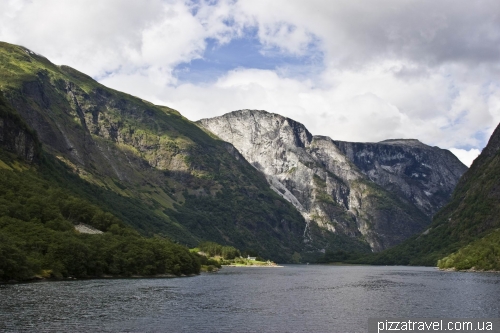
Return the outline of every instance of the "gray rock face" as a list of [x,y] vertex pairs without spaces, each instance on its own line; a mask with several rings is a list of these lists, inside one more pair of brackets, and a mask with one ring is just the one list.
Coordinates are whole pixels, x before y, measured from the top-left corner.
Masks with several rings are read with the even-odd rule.
[[[314,223],[322,229],[361,240],[368,243],[373,251],[379,251],[397,244],[425,227],[431,220],[431,215],[445,203],[460,176],[467,169],[450,152],[424,145],[417,141],[389,141],[377,144],[358,144],[335,141],[323,136],[313,136],[302,124],[276,114],[254,110],[241,110],[210,119],[202,119],[197,123],[226,141],[232,143],[249,162],[265,174],[272,189],[293,204],[309,223]],[[307,227],[303,237],[309,237]]]
[[14,121],[12,119],[0,117],[0,147],[21,157],[26,161],[31,163],[35,161],[37,157],[37,143],[34,135]]
[[39,154],[41,148],[35,133],[27,127],[27,126],[9,105],[7,101],[4,99],[3,94],[0,94],[0,148],[17,155],[27,162],[29,163],[38,162]]
[[377,143],[357,143],[334,141],[340,151],[346,155],[348,159],[356,165],[362,173],[375,183],[409,201],[426,215],[432,217],[449,199],[460,177],[467,169],[450,151],[428,146],[417,140],[400,140],[387,140]]

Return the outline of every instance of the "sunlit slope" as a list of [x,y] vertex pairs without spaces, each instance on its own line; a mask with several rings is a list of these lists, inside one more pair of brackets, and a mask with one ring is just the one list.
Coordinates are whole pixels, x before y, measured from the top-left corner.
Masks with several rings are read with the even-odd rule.
[[[197,274],[200,270],[200,262],[198,257],[190,253],[187,248],[163,238],[144,238],[101,205],[91,203],[84,189],[84,182],[75,177],[71,177],[71,171],[51,156],[43,152],[36,135],[4,100],[0,94],[0,281],[19,281],[44,278],[116,276],[171,274]],[[82,234],[76,230],[76,225],[83,225],[87,228],[93,228],[95,234]],[[62,187],[55,175],[69,180]]]

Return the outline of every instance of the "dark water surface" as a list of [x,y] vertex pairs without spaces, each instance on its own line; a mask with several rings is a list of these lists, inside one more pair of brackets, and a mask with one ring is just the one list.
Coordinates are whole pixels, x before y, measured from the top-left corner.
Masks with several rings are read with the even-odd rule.
[[188,278],[162,279],[89,280],[8,285],[0,285],[0,332],[60,332],[366,332],[368,317],[500,318],[500,274],[441,272],[433,268],[413,267],[325,266],[304,266],[286,266],[282,268],[225,268],[218,273]]

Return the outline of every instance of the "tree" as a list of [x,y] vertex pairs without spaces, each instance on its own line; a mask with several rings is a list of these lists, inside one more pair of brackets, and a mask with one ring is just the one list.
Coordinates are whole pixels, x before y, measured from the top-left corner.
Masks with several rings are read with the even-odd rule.
[[292,261],[295,263],[300,263],[301,261],[301,256],[298,252],[294,252],[294,254],[292,256]]

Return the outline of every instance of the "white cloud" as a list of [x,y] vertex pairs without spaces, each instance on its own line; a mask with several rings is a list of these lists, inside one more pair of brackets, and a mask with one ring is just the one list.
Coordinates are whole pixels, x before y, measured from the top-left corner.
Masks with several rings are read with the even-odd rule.
[[[301,81],[294,79],[281,77],[273,71],[246,69],[232,71],[212,85],[196,86],[190,84],[170,88],[163,99],[158,96],[157,100],[163,100],[166,104],[178,109],[189,118],[194,120],[221,114],[242,108],[261,109],[285,115],[305,124],[313,134],[327,135],[339,140],[354,141],[379,141],[389,138],[417,138],[428,144],[437,145],[444,148],[462,146],[478,146],[482,144],[475,136],[476,131],[492,124],[493,116],[485,105],[491,105],[499,101],[486,97],[477,89],[465,90],[455,96],[442,93],[454,86],[453,80],[439,75],[432,75],[409,80],[399,78],[391,74],[392,62],[366,71],[345,71],[333,72],[337,82],[328,87],[318,87],[310,80]],[[454,110],[469,110],[465,113],[459,113]],[[468,103],[476,100],[476,104]]]
[[161,1],[125,2],[116,0],[89,4],[87,1],[79,1],[63,2],[55,0],[45,0],[43,1],[22,1],[21,7],[16,16],[9,18],[2,18],[4,25],[11,29],[2,29],[0,36],[7,41],[24,45],[45,56],[57,63],[64,63],[75,67],[93,76],[98,76],[107,71],[113,71],[117,69],[131,61],[130,51],[141,47],[141,32],[150,24],[156,24],[161,18],[162,8]]
[[[243,108],[263,109],[282,114],[302,122],[315,134],[328,135],[336,139],[356,141],[377,141],[389,138],[417,138],[426,143],[443,147],[472,147],[464,157],[485,145],[482,133],[487,138],[500,121],[500,25],[496,12],[500,12],[500,2],[493,0],[478,0],[473,4],[465,0],[412,0],[350,1],[227,0],[190,2],[186,0],[106,1],[8,0],[0,3],[0,39],[28,47],[59,64],[67,64],[99,79],[102,83],[152,101],[173,107],[192,120],[208,117]],[[287,69],[265,70],[242,68],[229,71],[209,84],[180,83],[172,73],[175,66],[202,57],[207,46],[206,38],[212,38],[223,44],[243,35],[250,30],[254,31],[262,44],[261,54],[310,56],[323,61],[309,74],[295,75],[293,66]]]
[[[192,15],[191,6],[183,1],[163,1],[159,0],[133,1],[112,0],[93,2],[78,0],[67,2],[55,0],[41,0],[36,2],[26,1],[9,2],[4,9],[4,15],[0,13],[1,23],[0,38],[6,41],[23,45],[47,57],[56,63],[70,65],[94,77],[102,78],[111,73],[122,75],[135,75],[139,72],[152,73],[148,68],[153,68],[166,78],[159,81],[154,74],[152,79],[160,84],[176,82],[171,75],[173,67],[177,64],[201,57],[205,47],[205,38],[210,37],[227,41],[229,35],[225,25],[215,24],[207,25]],[[224,13],[219,13],[216,19],[221,19]]]
[[450,148],[449,150],[456,156],[457,156],[459,160],[467,166],[470,167],[470,166],[474,160],[481,152],[481,151],[477,149],[463,150],[465,149]]

